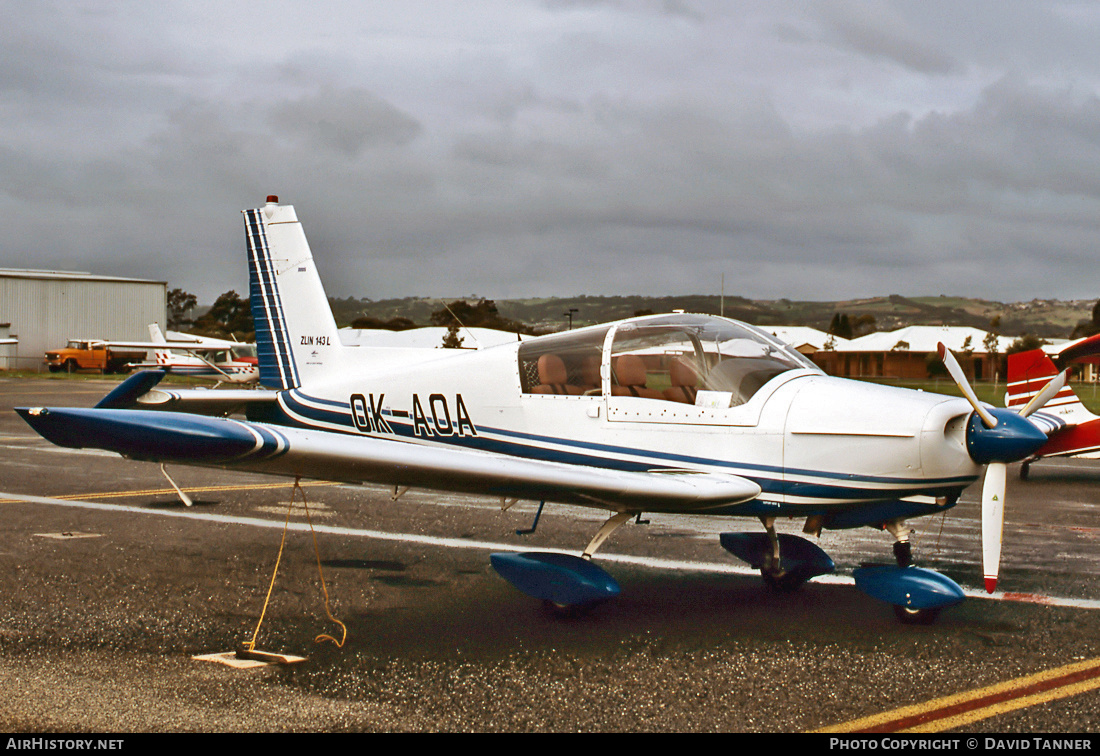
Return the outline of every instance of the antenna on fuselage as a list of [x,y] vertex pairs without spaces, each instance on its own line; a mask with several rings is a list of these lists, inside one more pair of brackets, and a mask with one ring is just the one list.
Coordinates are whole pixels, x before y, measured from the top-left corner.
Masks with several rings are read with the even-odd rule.
[[467,334],[474,341],[476,348],[480,349],[480,344],[477,339],[470,330],[453,311],[446,302],[440,300],[446,310],[455,320],[458,324]]

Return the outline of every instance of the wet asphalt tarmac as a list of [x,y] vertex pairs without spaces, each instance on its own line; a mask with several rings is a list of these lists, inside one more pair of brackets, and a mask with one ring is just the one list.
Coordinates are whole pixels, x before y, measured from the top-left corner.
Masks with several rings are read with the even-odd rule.
[[[1001,586],[1027,600],[981,599],[976,486],[946,516],[913,521],[917,563],[946,573],[975,595],[928,626],[900,625],[889,608],[867,597],[845,579],[863,561],[890,561],[890,536],[870,529],[825,533],[818,543],[838,562],[838,579],[808,584],[794,594],[774,594],[718,545],[721,530],[759,530],[758,522],[652,516],[648,525],[625,525],[602,547],[598,559],[623,588],[620,597],[579,616],[558,616],[511,588],[488,565],[491,550],[534,548],[583,549],[603,519],[599,512],[548,506],[534,535],[515,535],[532,521],[535,505],[524,501],[502,513],[498,500],[409,491],[396,502],[384,487],[311,484],[303,486],[314,536],[298,498],[267,610],[264,602],[280,548],[291,492],[288,480],[173,466],[172,476],[196,501],[185,508],[156,466],[97,452],[59,449],[43,441],[10,410],[15,406],[90,406],[113,385],[101,380],[0,379],[0,499],[4,535],[0,548],[0,728],[7,732],[806,732],[1100,657],[1100,461],[1055,460],[1036,463],[1026,484],[1011,476]],[[1100,689],[999,713],[950,729],[955,733],[1093,733],[1100,722]],[[306,657],[301,663],[240,669],[194,657],[232,651],[256,634],[258,649]]]

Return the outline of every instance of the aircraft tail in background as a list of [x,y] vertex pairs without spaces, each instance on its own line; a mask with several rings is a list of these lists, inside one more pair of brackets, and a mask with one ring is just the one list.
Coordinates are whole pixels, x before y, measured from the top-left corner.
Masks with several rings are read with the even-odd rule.
[[[1006,406],[1012,409],[1022,409],[1053,378],[1061,372],[1050,355],[1041,348],[1008,355],[1008,390],[1006,398]],[[1077,395],[1068,383],[1044,406],[1040,415],[1054,416],[1070,426],[1097,419],[1081,402]]]
[[[158,324],[156,322],[149,324],[148,329],[151,343],[167,345],[167,341]],[[171,361],[171,352],[166,348],[164,349],[157,349],[153,350],[157,365],[168,365]]]

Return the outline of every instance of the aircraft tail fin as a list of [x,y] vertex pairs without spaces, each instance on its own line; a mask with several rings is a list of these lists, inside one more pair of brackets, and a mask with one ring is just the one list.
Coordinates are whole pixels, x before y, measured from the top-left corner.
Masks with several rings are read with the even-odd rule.
[[[1006,406],[1012,409],[1021,409],[1051,380],[1061,372],[1050,356],[1041,349],[1035,349],[1008,355],[1008,390],[1006,398]],[[1059,417],[1068,424],[1077,424],[1091,419],[1095,417],[1082,403],[1068,382],[1039,412]]]
[[278,389],[297,388],[321,371],[342,348],[335,322],[302,227],[292,205],[279,205],[277,197],[269,196],[265,207],[243,211],[244,215],[249,262],[251,307],[256,330],[257,354],[262,385]]
[[[148,324],[148,329],[151,343],[158,344],[168,344],[157,322]],[[170,362],[171,352],[167,349],[154,349],[154,354],[157,365],[165,365]]]

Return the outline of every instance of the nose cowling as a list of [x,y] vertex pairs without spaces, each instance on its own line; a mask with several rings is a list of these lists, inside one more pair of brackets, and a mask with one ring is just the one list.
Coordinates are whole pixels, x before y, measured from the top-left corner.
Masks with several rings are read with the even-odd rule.
[[993,428],[987,427],[977,412],[972,413],[968,422],[966,436],[967,450],[972,460],[978,464],[988,464],[992,462],[1009,463],[1025,459],[1047,442],[1046,434],[1025,418],[1010,410],[994,408],[988,408],[988,412],[997,420]]

